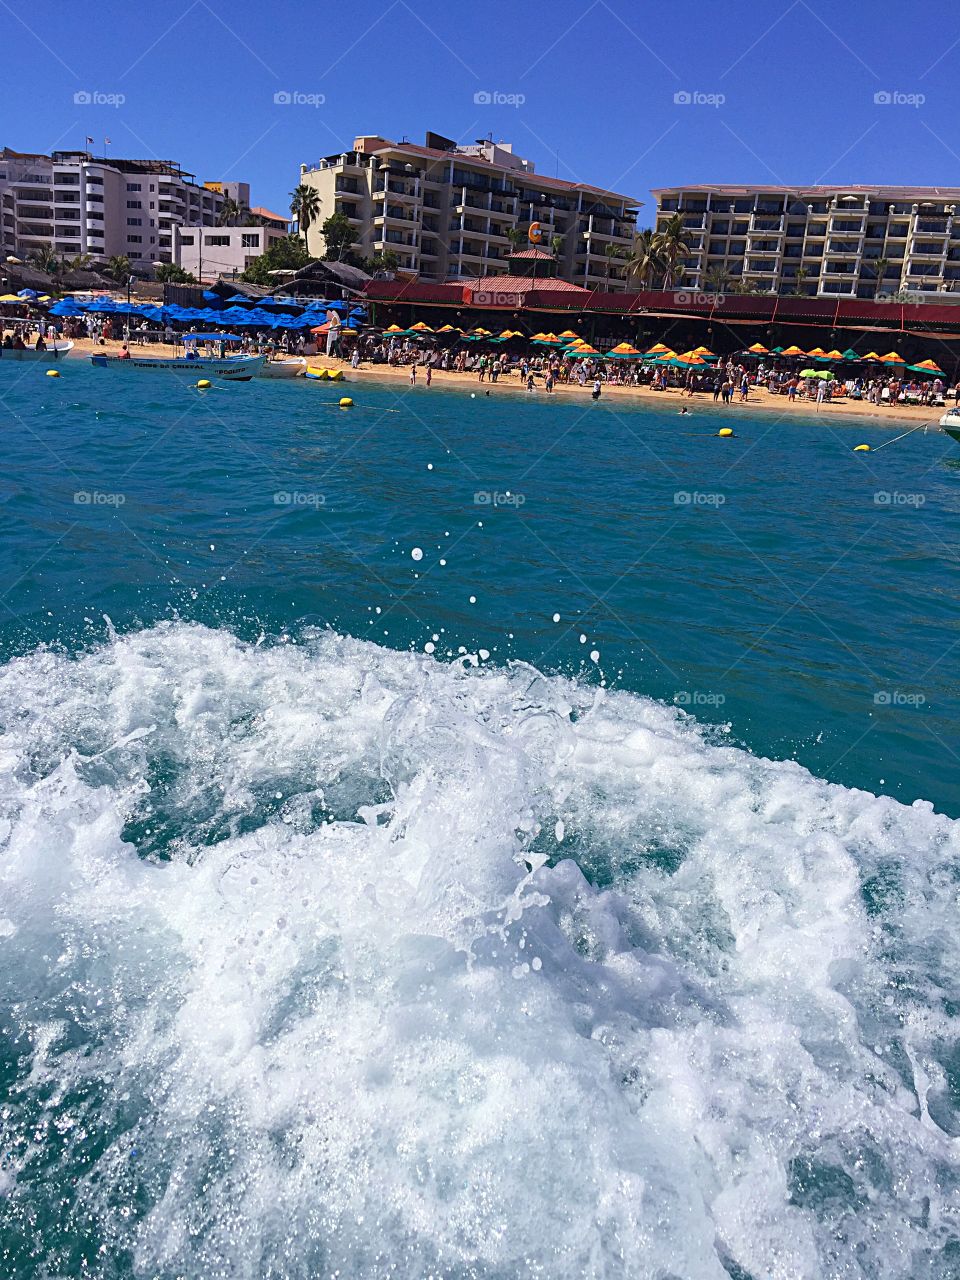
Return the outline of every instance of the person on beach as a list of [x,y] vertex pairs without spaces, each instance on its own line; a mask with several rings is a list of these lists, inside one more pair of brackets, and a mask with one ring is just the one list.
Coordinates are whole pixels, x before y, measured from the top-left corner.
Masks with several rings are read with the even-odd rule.
[[601,382],[599,378],[595,378],[591,395],[591,399],[594,401],[598,401],[601,396]]
[[411,386],[415,386],[417,381],[417,365],[415,361],[410,367],[409,382]]
[[425,371],[425,385],[429,388],[432,382],[432,367],[430,363],[427,363]]

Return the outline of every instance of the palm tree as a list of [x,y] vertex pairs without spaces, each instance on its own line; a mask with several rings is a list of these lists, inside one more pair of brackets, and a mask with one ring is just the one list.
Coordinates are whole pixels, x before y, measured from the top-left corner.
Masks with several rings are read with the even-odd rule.
[[654,236],[654,248],[663,261],[663,289],[672,289],[677,273],[677,265],[690,256],[690,247],[685,237],[682,213],[674,213]]
[[650,229],[643,229],[637,233],[626,259],[626,274],[628,279],[635,280],[641,288],[649,288],[654,277],[663,271],[663,264],[655,244],[655,232]]
[[563,236],[556,234],[551,237],[550,244],[551,251],[555,257],[559,258],[561,254],[563,246]]
[[709,268],[705,275],[704,280],[706,287],[715,293],[723,293],[731,288],[734,278],[726,267],[716,265]]
[[875,290],[875,299],[882,290],[886,268],[889,264],[889,259],[882,257],[876,260],[875,268],[877,274],[877,278]]
[[92,255],[88,253],[82,253],[70,259],[64,261],[65,268],[72,271],[84,271],[90,269],[93,261]]
[[795,291],[797,295],[803,295],[803,282],[809,274],[809,269],[801,265],[797,270],[795,275],[796,283],[796,287]]
[[240,212],[240,207],[233,198],[228,196],[224,200],[218,215],[217,223],[220,227],[225,226],[235,225]]
[[506,235],[511,244],[512,250],[515,253],[520,251],[527,240],[527,232],[522,228],[518,226],[516,227],[508,227],[506,230]]
[[38,269],[56,277],[63,272],[63,263],[57,256],[52,246],[48,245],[43,245],[32,251],[29,259]]
[[131,264],[129,259],[126,255],[112,256],[103,269],[105,275],[118,283],[126,283],[131,274]]
[[306,246],[310,225],[319,218],[320,208],[320,203],[317,190],[310,186],[300,183],[291,194],[290,210],[297,222],[299,230],[302,234]]
[[604,252],[606,260],[605,278],[609,282],[614,264],[625,257],[625,253],[622,247],[611,243],[606,246]]

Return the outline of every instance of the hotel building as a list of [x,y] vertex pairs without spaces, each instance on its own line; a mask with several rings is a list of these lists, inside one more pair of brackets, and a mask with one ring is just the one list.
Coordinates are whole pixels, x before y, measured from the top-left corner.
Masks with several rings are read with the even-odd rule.
[[762,292],[871,298],[879,294],[935,294],[960,290],[960,188],[863,186],[833,187],[707,185],[656,189],[658,229],[680,212],[691,254],[686,263],[683,286],[718,291],[739,280]]
[[198,184],[178,164],[170,161],[95,159],[86,151],[54,151],[52,155],[17,152],[5,147],[0,152],[0,252],[22,258],[46,245],[65,258],[88,253],[95,263],[126,255],[139,275],[152,275],[153,262],[173,262],[173,228],[186,223],[215,226],[227,194],[249,203],[249,187],[243,183],[219,185],[218,191]]
[[277,241],[285,239],[289,233],[289,223],[284,216],[258,206],[250,209],[244,220],[247,225],[213,227],[195,223],[173,227],[173,261],[202,282],[215,281],[220,275],[236,277]]
[[515,154],[510,144],[481,140],[465,147],[439,135],[428,132],[424,146],[372,136],[358,136],[348,151],[326,157],[314,166],[301,166],[300,182],[317,190],[321,213],[308,229],[308,249],[318,256],[325,250],[320,225],[336,211],[347,217],[359,237],[353,249],[364,258],[391,251],[397,255],[400,269],[430,281],[465,279],[505,272],[512,245],[507,232],[539,221],[545,250],[557,243],[558,276],[586,287],[624,288],[622,255],[632,246],[639,201],[606,189],[536,174],[533,163]]

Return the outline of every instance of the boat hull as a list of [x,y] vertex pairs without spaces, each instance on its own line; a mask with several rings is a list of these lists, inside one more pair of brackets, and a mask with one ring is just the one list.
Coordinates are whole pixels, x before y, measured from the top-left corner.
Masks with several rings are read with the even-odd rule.
[[955,408],[946,411],[940,419],[939,424],[944,431],[954,439],[960,441],[960,410]]
[[266,361],[266,356],[254,356],[219,359],[201,358],[190,360],[179,358],[143,358],[132,356],[128,359],[120,359],[115,356],[96,354],[89,358],[94,367],[180,374],[186,377],[197,377],[214,378],[233,381],[248,381],[259,375]]
[[71,340],[48,345],[45,350],[37,350],[31,347],[21,350],[6,349],[0,348],[0,358],[20,361],[51,362],[61,359],[73,349],[74,344]]

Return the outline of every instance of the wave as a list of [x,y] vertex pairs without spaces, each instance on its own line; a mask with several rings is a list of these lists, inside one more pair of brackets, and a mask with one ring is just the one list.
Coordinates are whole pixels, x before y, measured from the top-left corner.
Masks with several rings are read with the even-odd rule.
[[960,1244],[957,907],[960,826],[931,809],[825,783],[795,764],[754,758],[672,706],[511,665],[446,664],[319,630],[283,644],[244,644],[229,632],[172,622],[109,640],[77,656],[42,650],[0,667],[0,1102],[0,1262],[4,1276],[361,1277],[929,1277],[954,1275]]

